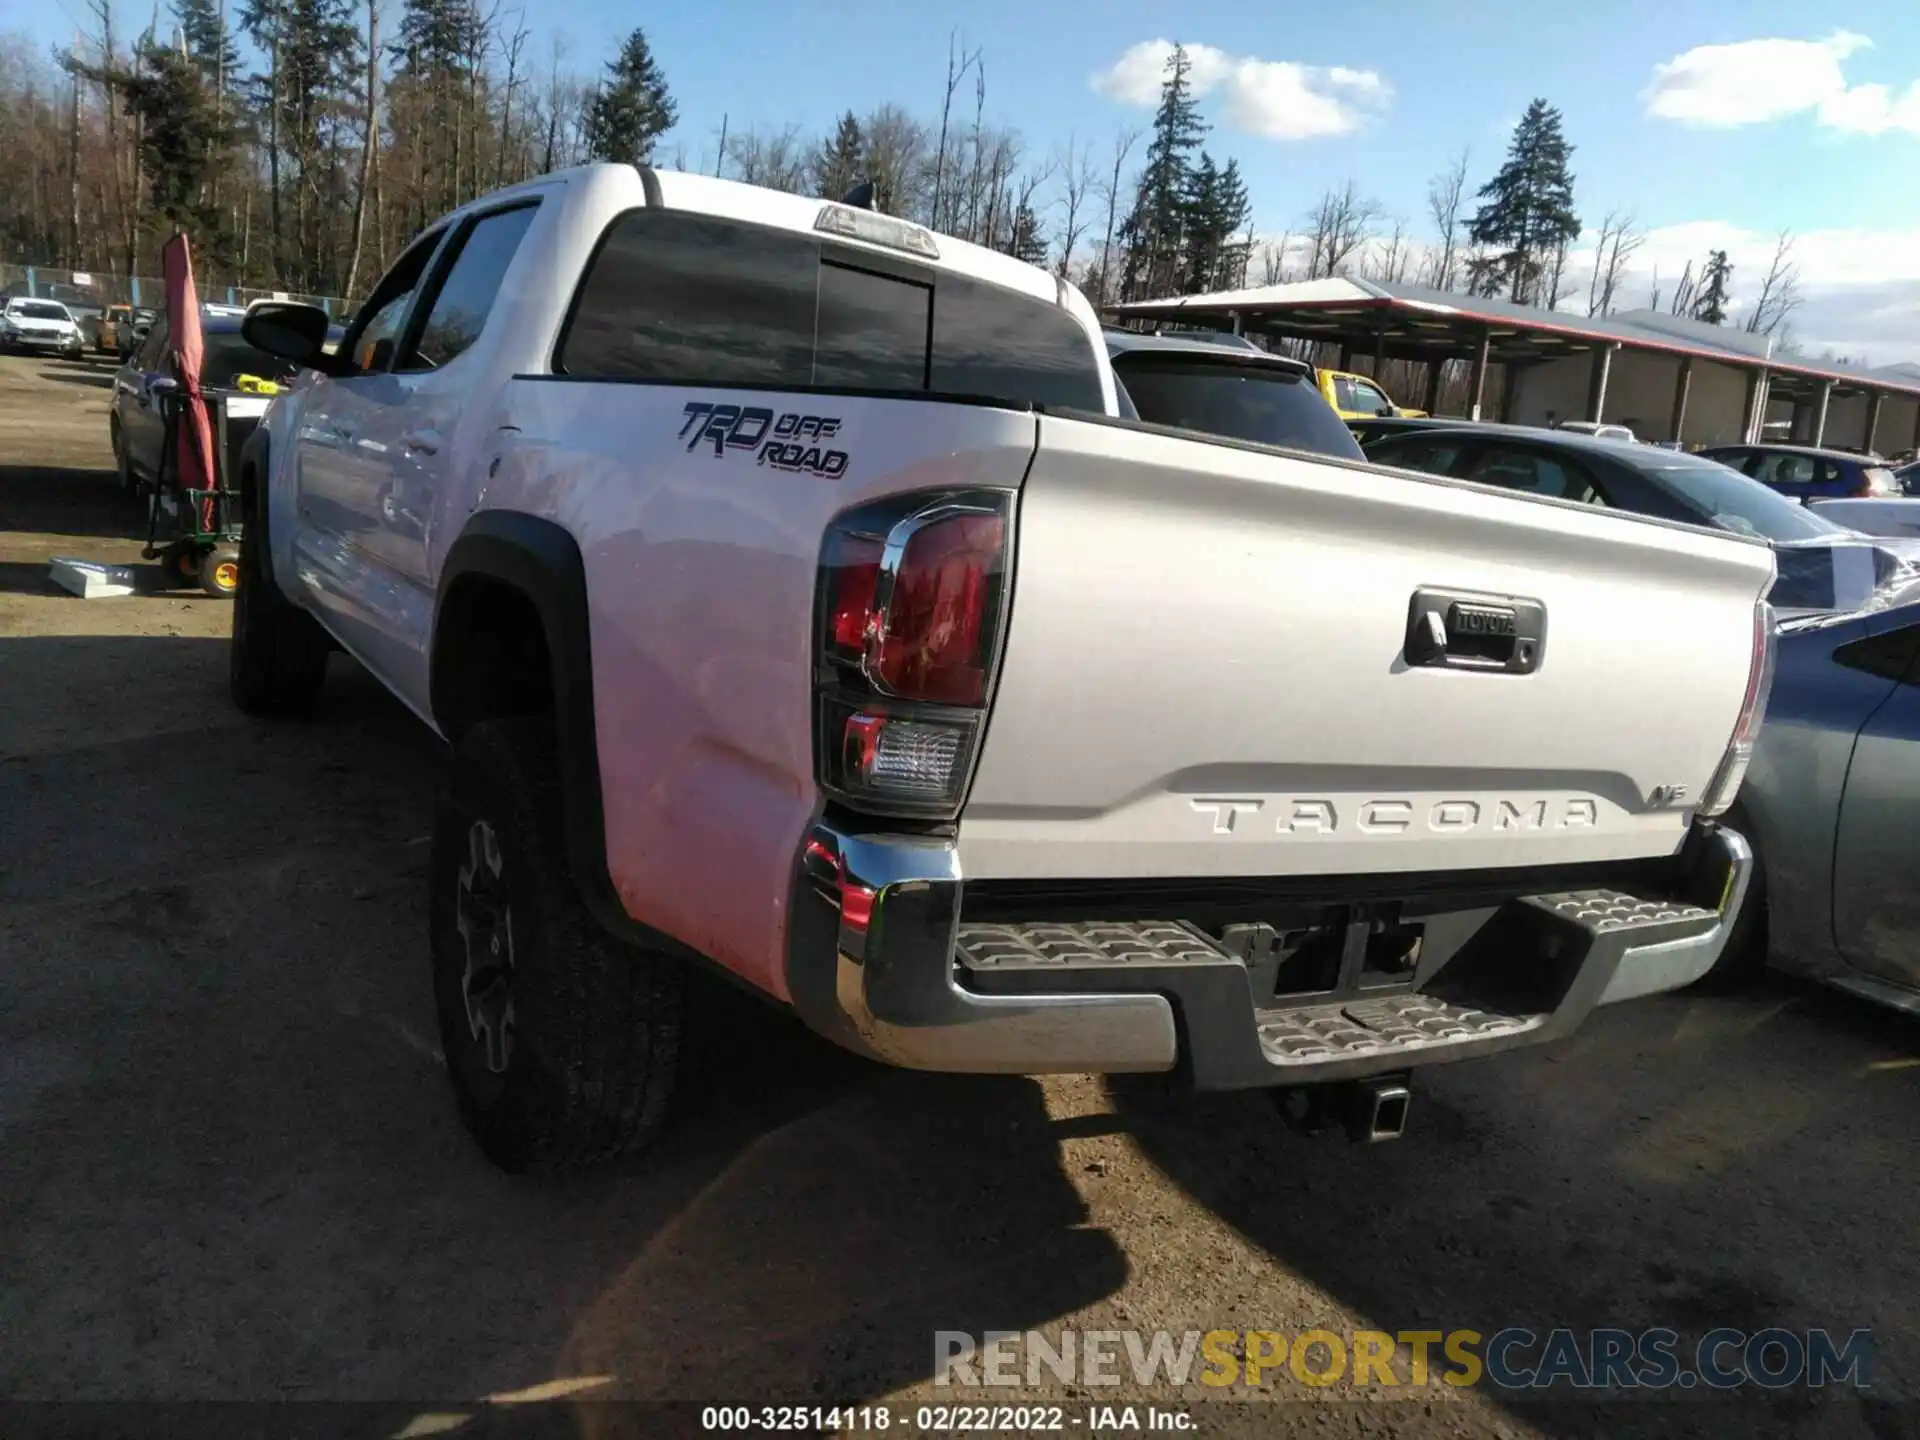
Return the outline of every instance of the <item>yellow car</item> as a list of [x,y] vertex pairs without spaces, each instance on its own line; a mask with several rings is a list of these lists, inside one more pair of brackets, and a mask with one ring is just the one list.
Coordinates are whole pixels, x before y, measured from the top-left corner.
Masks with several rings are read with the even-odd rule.
[[1398,406],[1372,379],[1358,374],[1320,368],[1316,373],[1321,394],[1342,419],[1393,417],[1426,418],[1428,411]]

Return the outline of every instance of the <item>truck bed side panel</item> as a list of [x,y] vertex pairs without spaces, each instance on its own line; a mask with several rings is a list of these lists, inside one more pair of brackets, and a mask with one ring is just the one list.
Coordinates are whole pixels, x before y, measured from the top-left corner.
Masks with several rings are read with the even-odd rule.
[[[968,405],[679,387],[523,379],[513,382],[509,408],[518,432],[480,503],[541,514],[570,530],[581,546],[588,580],[598,747],[610,874],[627,911],[784,999],[784,917],[795,854],[818,807],[812,752],[813,603],[818,556],[829,519],[842,508],[897,491],[951,485],[1018,486],[1032,455],[1036,422],[1032,415]],[[845,453],[848,467],[838,480],[759,464],[754,449],[688,441],[688,405],[760,407],[840,422],[821,448]]]

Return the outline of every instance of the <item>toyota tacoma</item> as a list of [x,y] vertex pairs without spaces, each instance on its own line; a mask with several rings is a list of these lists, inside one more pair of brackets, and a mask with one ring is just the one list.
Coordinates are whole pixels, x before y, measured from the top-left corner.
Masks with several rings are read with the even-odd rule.
[[1711,966],[1747,880],[1748,848],[1723,825],[1765,704],[1772,650],[1769,549],[1739,537],[1125,417],[1097,318],[1078,291],[1038,269],[861,206],[606,163],[555,174],[478,200],[427,228],[379,283],[331,352],[322,311],[264,302],[243,323],[251,343],[305,367],[250,438],[241,470],[245,532],[230,654],[233,695],[254,716],[313,711],[332,651],[351,653],[451,746],[431,839],[430,955],[446,1064],[462,1114],[487,1154],[508,1169],[586,1161],[637,1147],[662,1126],[677,1064],[686,968],[711,964],[851,1049],[902,1066],[954,1072],[1165,1072],[1198,1088],[1371,1086],[1376,1134],[1396,1128],[1410,1070],[1562,1036],[1596,1005],[1688,984]]

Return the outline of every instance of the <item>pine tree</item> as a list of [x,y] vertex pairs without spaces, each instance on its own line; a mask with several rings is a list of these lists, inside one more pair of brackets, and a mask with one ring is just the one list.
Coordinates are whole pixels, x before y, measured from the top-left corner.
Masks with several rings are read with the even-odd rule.
[[814,192],[819,198],[838,201],[865,177],[866,147],[860,125],[853,112],[848,111],[839,120],[832,138],[822,143],[809,163]]
[[1218,168],[1210,154],[1204,152],[1191,174],[1184,206],[1184,258],[1182,292],[1190,295],[1233,286],[1244,273],[1246,242],[1235,242],[1233,236],[1246,225],[1252,207],[1236,161],[1230,160],[1224,168]]
[[188,51],[207,87],[230,87],[240,64],[238,52],[234,45],[232,29],[218,0],[173,0],[172,11],[178,23]]
[[1008,252],[1016,258],[1037,266],[1045,267],[1049,259],[1050,247],[1039,221],[1029,202],[1023,200],[1016,210],[1012,222]]
[[1724,324],[1730,300],[1729,287],[1732,269],[1725,250],[1710,251],[1707,262],[1691,312],[1693,318],[1714,325]]
[[1176,45],[1168,60],[1145,167],[1133,209],[1119,231],[1126,257],[1121,288],[1122,300],[1173,293],[1179,278],[1184,223],[1191,186],[1192,155],[1207,133],[1208,125],[1200,118],[1188,79],[1191,63],[1183,47]]
[[1516,304],[1543,301],[1546,264],[1561,244],[1576,240],[1581,227],[1573,208],[1573,178],[1567,167],[1573,150],[1563,137],[1560,113],[1541,99],[1533,100],[1514,132],[1504,165],[1477,194],[1484,201],[1468,225],[1472,243],[1495,248],[1485,268],[1482,294],[1502,286]]
[[674,125],[678,111],[642,30],[636,27],[623,43],[619,56],[607,65],[608,78],[589,101],[586,118],[588,153],[594,159],[631,164],[643,163],[650,158],[655,141]]

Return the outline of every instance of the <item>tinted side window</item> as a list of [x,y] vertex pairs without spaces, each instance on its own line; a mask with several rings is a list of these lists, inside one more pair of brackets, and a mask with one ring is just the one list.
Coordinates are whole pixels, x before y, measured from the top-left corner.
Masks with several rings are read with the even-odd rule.
[[1103,412],[1104,404],[1094,347],[1083,328],[1060,306],[950,273],[938,277],[934,311],[931,389],[950,394],[984,396],[1049,407]]
[[420,237],[408,248],[370,294],[353,320],[339,348],[361,370],[384,369],[391,357],[391,350],[444,231],[439,228]]
[[1368,413],[1383,416],[1392,414],[1393,408],[1383,392],[1373,385],[1365,382],[1353,381],[1354,404],[1352,408]]
[[153,319],[143,340],[135,362],[138,368],[145,372],[157,371],[164,351],[168,330],[167,316],[162,315]]
[[1920,625],[1908,625],[1889,632],[1865,637],[1838,647],[1834,652],[1834,659],[1840,664],[1891,680],[1904,680],[1910,684],[1920,684],[1920,673],[1916,673],[1916,662],[1920,662]]
[[812,384],[855,388],[922,390],[927,388],[933,287],[828,262],[820,266],[817,332]]
[[1460,441],[1438,439],[1390,439],[1368,448],[1368,458],[1378,464],[1441,475],[1452,473],[1460,452]]
[[1467,471],[1465,477],[1474,481],[1535,494],[1586,502],[1595,498],[1595,488],[1579,470],[1555,457],[1534,452],[1501,446],[1490,446],[1484,449]]
[[616,218],[584,278],[555,361],[556,371],[577,377],[805,386],[812,380],[818,246],[809,237],[719,218],[654,210],[635,210]]
[[424,322],[396,369],[406,371],[432,369],[445,365],[477,341],[509,267],[538,209],[535,204],[483,215],[469,225],[449,266],[443,261],[439,284]]

